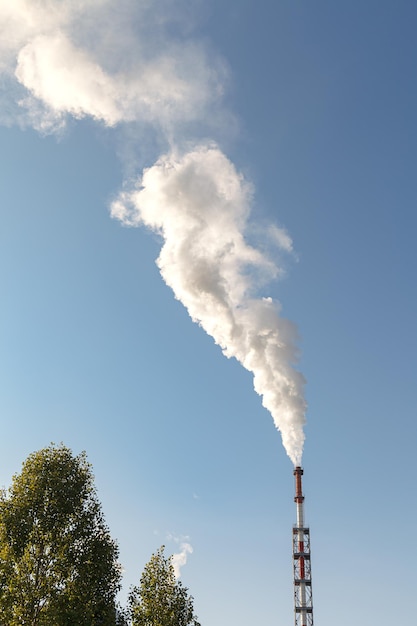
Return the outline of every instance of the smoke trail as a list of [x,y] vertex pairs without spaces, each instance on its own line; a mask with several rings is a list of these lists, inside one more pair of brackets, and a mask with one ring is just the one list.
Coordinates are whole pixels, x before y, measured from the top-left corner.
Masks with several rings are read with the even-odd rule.
[[[295,330],[291,323],[279,316],[280,306],[267,297],[260,297],[256,287],[280,275],[281,269],[245,240],[252,203],[253,190],[222,151],[218,143],[201,140],[211,125],[203,120],[216,120],[211,129],[214,134],[222,116],[221,97],[227,75],[225,64],[202,44],[186,35],[192,25],[181,1],[156,0],[152,2],[121,0],[116,9],[111,0],[69,0],[57,3],[52,0],[14,0],[0,0],[0,68],[3,91],[0,115],[3,123],[29,124],[45,133],[64,128],[67,117],[77,118],[90,117],[109,127],[130,123],[151,125],[161,141],[165,137],[166,153],[140,175],[136,185],[125,188],[111,205],[111,215],[126,225],[143,225],[162,235],[163,245],[157,262],[163,278],[187,309],[192,319],[211,335],[227,357],[234,357],[254,375],[254,386],[281,433],[286,451],[296,465],[301,463],[305,406],[302,375],[296,370]],[[285,231],[273,226],[269,234],[283,251],[290,251],[293,244]],[[174,36],[166,24],[176,18]],[[194,145],[186,151],[181,146]]]
[[[145,225],[161,235],[165,241],[157,262],[163,278],[187,309],[190,315],[221,347],[226,356],[235,358],[247,369],[253,373],[255,390],[263,397],[263,404],[271,413],[277,427],[281,432],[284,445],[292,461],[297,464],[301,461],[305,404],[302,393],[303,377],[291,365],[296,359],[294,344],[294,328],[288,321],[279,317],[277,305],[269,298],[255,298],[254,279],[277,274],[278,268],[257,250],[245,242],[244,235],[250,209],[252,190],[216,145],[203,145],[182,156],[171,153],[160,158],[154,166],[146,170],[134,190],[122,192],[112,205],[112,215],[128,225]],[[275,235],[285,248],[289,245],[288,235],[275,229]]]
[[44,132],[51,132],[62,127],[69,115],[76,118],[91,117],[109,126],[136,121],[147,122],[159,128],[167,135],[172,134],[172,127],[178,128],[204,118],[212,104],[220,97],[225,70],[220,60],[211,53],[209,62],[207,49],[198,42],[178,37],[166,36],[166,21],[181,14],[185,26],[189,17],[169,0],[137,1],[121,0],[116,4],[110,0],[69,0],[58,3],[54,0],[14,0],[13,4],[6,0],[0,0],[0,69],[5,87],[3,97],[9,96],[9,109],[16,102],[12,115],[23,124],[29,124]]

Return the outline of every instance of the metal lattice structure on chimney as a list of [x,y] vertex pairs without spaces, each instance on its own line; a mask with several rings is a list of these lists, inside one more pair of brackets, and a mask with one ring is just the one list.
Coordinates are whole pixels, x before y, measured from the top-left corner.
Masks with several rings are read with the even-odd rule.
[[294,596],[295,626],[313,626],[313,611],[312,594],[311,571],[310,536],[309,528],[305,527],[304,516],[304,497],[302,491],[302,479],[303,471],[301,467],[297,466],[294,471],[296,494],[294,500],[296,504],[297,514],[297,522],[293,529],[293,557],[294,579]]

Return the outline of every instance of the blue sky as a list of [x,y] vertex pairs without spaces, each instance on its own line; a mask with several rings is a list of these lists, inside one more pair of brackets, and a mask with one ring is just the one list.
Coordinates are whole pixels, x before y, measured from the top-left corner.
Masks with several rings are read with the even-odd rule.
[[[298,325],[300,358],[298,368],[306,378],[307,422],[303,461],[307,519],[312,531],[314,620],[324,626],[374,622],[383,626],[408,621],[416,547],[400,540],[415,517],[416,367],[415,209],[416,199],[416,7],[410,2],[281,2],[244,0],[156,1],[142,15],[140,2],[80,2],[61,2],[71,17],[61,23],[45,0],[35,9],[22,0],[11,10],[0,1],[2,95],[0,99],[0,285],[0,407],[2,418],[0,484],[6,486],[28,454],[54,441],[88,453],[109,528],[118,541],[125,570],[123,600],[130,584],[137,583],[145,562],[162,543],[174,554],[185,541],[194,547],[181,576],[195,598],[195,609],[205,626],[293,621],[291,535],[295,516],[292,468],[272,419],[253,390],[252,375],[233,358],[229,360],[190,316],[161,278],[156,263],[162,239],[144,227],[130,228],[110,217],[110,207],[122,190],[131,194],[133,182],[175,143],[182,155],[194,142],[214,141],[254,189],[250,222],[252,240],[285,270],[285,276],[262,286],[258,293],[280,301],[283,316]],[[45,38],[60,27],[77,50],[84,50],[112,76],[130,75],[124,101],[88,92],[90,67],[86,65],[87,84],[68,79],[67,99],[56,100]],[[186,99],[175,108],[168,85],[167,107],[161,108],[157,96],[149,108],[140,86],[163,90],[173,75],[151,65],[164,52],[185,81]],[[27,56],[18,82],[15,76],[18,54],[36,44],[45,70],[43,87],[35,84]],[[295,252],[272,251],[263,237],[272,222],[289,233]],[[81,90],[92,98],[73,108]],[[31,93],[33,98],[26,108],[15,103]],[[147,84],[147,67],[161,82]],[[33,30],[20,26],[30,14]],[[44,9],[52,22],[46,31]]]

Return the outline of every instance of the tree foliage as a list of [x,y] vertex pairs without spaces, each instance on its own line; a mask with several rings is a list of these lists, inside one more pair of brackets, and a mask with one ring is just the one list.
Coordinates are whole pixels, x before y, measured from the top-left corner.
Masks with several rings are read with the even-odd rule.
[[132,626],[201,626],[194,614],[193,597],[188,594],[188,590],[181,582],[176,580],[171,557],[165,557],[163,545],[151,558],[145,567],[141,578],[139,587],[133,587],[129,595],[128,602]]
[[0,492],[0,625],[12,626],[115,626],[115,596],[120,587],[121,572],[117,562],[118,550],[108,531],[95,490],[92,471],[84,452],[75,457],[66,446],[51,446],[30,455],[24,463],[20,474],[14,475],[10,489]]

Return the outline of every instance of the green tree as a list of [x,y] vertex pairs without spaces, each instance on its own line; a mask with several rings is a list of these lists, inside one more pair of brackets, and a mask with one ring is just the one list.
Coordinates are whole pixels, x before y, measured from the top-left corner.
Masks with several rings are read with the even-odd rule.
[[0,493],[0,625],[8,626],[114,626],[116,620],[115,597],[120,587],[121,572],[117,561],[118,549],[107,528],[96,493],[91,465],[87,462],[85,452],[75,457],[67,447],[52,445],[30,455],[23,464],[21,473],[13,476],[11,488]]
[[129,610],[132,626],[201,626],[194,614],[193,597],[188,594],[188,590],[181,582],[176,580],[171,557],[165,557],[163,545],[151,558],[145,567],[140,582],[140,586],[131,589],[128,599]]

